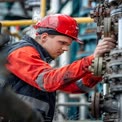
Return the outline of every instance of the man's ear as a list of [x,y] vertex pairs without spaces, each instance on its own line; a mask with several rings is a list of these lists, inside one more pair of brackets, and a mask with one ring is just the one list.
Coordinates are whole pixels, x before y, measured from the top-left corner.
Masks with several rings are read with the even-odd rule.
[[43,33],[42,32],[41,37],[42,42],[46,42],[47,41],[48,33]]

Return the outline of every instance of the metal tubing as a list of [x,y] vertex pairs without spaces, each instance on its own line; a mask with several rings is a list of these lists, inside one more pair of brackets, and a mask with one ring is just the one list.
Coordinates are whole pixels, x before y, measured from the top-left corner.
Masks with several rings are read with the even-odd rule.
[[90,23],[95,21],[89,17],[81,17],[79,18],[74,18],[77,22],[77,23],[81,24],[79,23]]
[[122,18],[120,18],[118,22],[118,45],[119,49],[122,49]]
[[30,20],[13,20],[11,21],[0,21],[0,23],[2,24],[2,28],[4,26],[22,26],[34,24],[36,23],[36,21]]
[[[0,22],[2,25],[3,26],[22,26],[34,24],[36,23],[36,21],[30,20],[14,20],[10,21],[6,20],[8,21],[0,21]],[[77,23],[81,24],[79,23],[89,23],[94,22],[92,21],[94,20],[89,17],[83,17],[81,18],[74,18],[77,22]]]
[[119,112],[120,119],[119,122],[122,122],[122,94],[120,94],[119,103],[120,104],[119,109],[120,109]]
[[40,7],[39,6],[37,7],[33,7],[32,10],[33,14],[32,15],[32,19],[33,21],[37,21],[40,20],[40,16],[38,16],[40,13]]
[[[89,119],[91,120],[81,120],[83,121],[79,120],[81,121],[77,120],[64,120],[63,122],[104,122],[101,120],[93,120]],[[54,120],[53,122],[62,122],[59,120],[54,121],[56,120]]]
[[92,104],[87,102],[86,103],[76,102],[65,102],[63,103],[57,103],[56,106],[70,106],[68,107],[73,106],[88,106],[88,107]]
[[40,0],[40,9],[41,13],[40,11],[41,15],[41,19],[42,18],[46,15],[46,0]]

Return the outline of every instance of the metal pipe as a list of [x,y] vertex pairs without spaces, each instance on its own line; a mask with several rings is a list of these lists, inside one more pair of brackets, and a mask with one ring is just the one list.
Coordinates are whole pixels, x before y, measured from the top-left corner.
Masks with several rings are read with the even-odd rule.
[[118,45],[119,49],[122,49],[122,18],[120,18],[118,22]]
[[109,84],[105,83],[103,83],[103,95],[105,95],[109,93]]
[[40,0],[40,8],[41,18],[43,18],[46,14],[46,0]]
[[[79,119],[81,120],[85,120],[87,117],[87,106],[84,105],[80,106],[79,110],[80,108],[80,114]],[[80,98],[80,103],[85,104],[86,104],[87,100],[86,102],[86,97],[83,93]],[[91,105],[89,104],[88,104],[86,105]]]
[[[32,20],[14,20],[10,21],[6,20],[8,21],[0,21],[0,22],[2,25],[3,26],[22,26],[34,24],[38,21]],[[83,18],[79,17],[81,18],[74,18],[77,22],[77,23],[81,24],[79,23],[89,23],[94,22],[92,21],[94,20],[89,17],[81,17]]]
[[34,24],[36,23],[36,21],[30,20],[13,20],[11,21],[0,21],[0,23],[2,24],[2,28],[4,26],[22,26]]
[[80,17],[78,18],[74,18],[77,22],[77,23],[81,24],[79,23],[90,23],[95,21],[89,17]]
[[119,105],[120,103],[119,110],[119,115],[120,119],[119,122],[122,122],[122,94],[120,94],[119,103],[120,101]]
[[33,15],[32,13],[32,19],[33,21],[37,21],[41,19],[39,15],[40,13],[40,7],[38,6],[39,7],[33,7],[32,10]]
[[[69,53],[71,52],[68,51],[66,52],[64,52],[59,58],[59,66],[61,67],[66,65],[69,64],[69,58],[70,60],[69,56],[70,54]],[[68,102],[67,98],[67,95],[64,93],[60,92],[58,95],[58,103],[64,104],[67,100]],[[62,113],[66,114],[66,108],[64,106],[60,106],[59,109]],[[58,120],[62,120],[62,122],[64,118],[59,114],[58,116]],[[67,73],[68,75],[68,72]]]
[[56,106],[70,106],[68,107],[73,106],[90,106],[92,104],[87,102],[86,103],[76,102],[65,102],[63,103],[57,103]]
[[[63,122],[104,122],[101,120],[93,120],[89,119],[91,120],[81,120],[83,121],[79,120],[81,121],[75,120],[64,120]],[[54,120],[53,122],[62,122],[59,120],[54,121],[56,120]]]
[[[51,2],[50,7],[51,5],[50,9],[51,8],[49,11],[49,13],[54,13],[52,14],[57,13],[59,13],[57,11],[59,10],[61,2],[60,4],[60,2],[62,1],[58,0],[51,0],[50,4]],[[54,5],[54,3],[55,3],[55,4]]]

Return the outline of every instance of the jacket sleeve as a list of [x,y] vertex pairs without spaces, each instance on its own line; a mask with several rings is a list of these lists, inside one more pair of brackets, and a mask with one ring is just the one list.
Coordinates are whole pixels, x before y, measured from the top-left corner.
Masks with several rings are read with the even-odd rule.
[[90,73],[88,74],[79,80],[75,82],[69,84],[65,84],[65,85],[60,87],[60,90],[63,91],[67,92],[68,93],[87,93],[95,89],[92,88],[103,79],[101,78],[103,77],[98,77],[93,75]]
[[86,57],[80,60],[76,61],[71,64],[65,66],[61,68],[53,68],[47,63],[40,58],[40,56],[37,51],[33,48],[29,46],[28,46],[17,49],[10,54],[9,54],[8,58],[8,62],[6,65],[7,69],[21,79],[27,83],[41,90],[45,91],[52,92],[59,89],[60,87],[66,85],[64,84],[68,84],[73,83],[89,74],[90,72],[88,69],[88,67],[91,63],[93,59],[93,56]]

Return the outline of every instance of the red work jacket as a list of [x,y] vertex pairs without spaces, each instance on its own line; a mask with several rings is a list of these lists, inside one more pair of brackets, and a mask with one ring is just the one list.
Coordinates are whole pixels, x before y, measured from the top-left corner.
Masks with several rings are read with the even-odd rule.
[[88,69],[88,68],[91,64],[91,63],[94,58],[92,55],[79,60],[60,68],[55,68],[51,67],[48,63],[42,60],[37,50],[34,48],[30,46],[27,46],[17,49],[8,55],[8,64],[6,64],[7,69],[21,79],[30,85],[37,88],[37,89],[42,90],[49,92],[54,92],[52,91],[61,90],[70,93],[77,93],[86,92],[80,88],[76,82],[77,81],[81,79],[82,84],[87,87],[90,88],[91,88],[96,85],[100,80],[101,82],[101,77],[97,77],[91,74],[91,73]]

